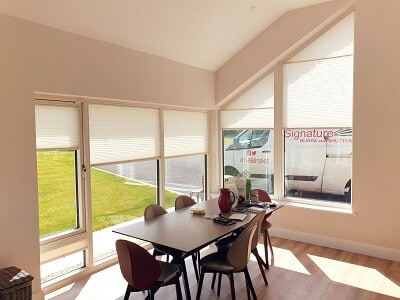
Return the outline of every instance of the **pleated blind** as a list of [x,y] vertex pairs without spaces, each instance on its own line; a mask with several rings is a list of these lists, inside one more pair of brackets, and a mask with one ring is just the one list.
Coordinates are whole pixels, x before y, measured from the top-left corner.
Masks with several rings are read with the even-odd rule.
[[159,157],[160,153],[160,134],[159,109],[147,108],[130,107],[107,105],[89,104],[89,125],[90,147],[90,157],[92,165],[97,164],[111,163],[131,161],[142,159]]
[[283,125],[287,128],[343,127],[352,127],[353,81],[353,61],[354,27],[354,15],[350,14],[340,22],[287,62],[283,68]]
[[183,155],[198,154],[207,152],[208,142],[208,122],[207,113],[203,112],[195,112],[172,110],[164,110],[163,120],[164,118],[164,153],[165,157],[169,157]]
[[38,150],[65,149],[77,149],[79,146],[79,114],[77,106],[54,106],[38,104],[35,107],[36,135],[36,147]]
[[224,129],[257,128],[272,128],[274,123],[274,73],[271,73],[260,81],[239,97],[232,103],[226,107],[221,112],[221,127]]

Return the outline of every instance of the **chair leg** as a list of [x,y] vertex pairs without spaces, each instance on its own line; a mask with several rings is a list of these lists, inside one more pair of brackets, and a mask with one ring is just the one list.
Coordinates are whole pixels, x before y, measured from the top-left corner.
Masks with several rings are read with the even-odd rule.
[[191,298],[190,293],[190,289],[188,280],[188,276],[186,266],[185,261],[186,260],[182,259],[180,264],[182,272],[184,284],[185,294],[186,294],[186,298],[189,299]]
[[246,284],[246,288],[247,298],[248,300],[252,300],[250,298],[250,290],[249,285],[247,280],[245,280]]
[[268,282],[263,268],[265,265],[265,264],[262,259],[258,252],[257,248],[256,248],[252,250],[252,252],[256,258],[257,261],[259,266],[260,271],[264,280],[265,285],[268,286]]
[[182,297],[182,293],[180,284],[179,277],[176,281],[175,286],[176,284],[176,290],[177,300],[181,300],[183,299]]
[[274,255],[271,241],[270,236],[268,230],[267,232],[267,236],[270,249],[271,253],[272,258]]
[[197,252],[194,254],[192,254],[192,260],[195,273],[196,279],[198,282],[199,278],[198,266],[197,261],[197,255],[199,255],[199,253]]
[[247,266],[244,270],[246,280],[248,284],[252,295],[253,295],[253,299],[257,300],[257,298],[251,279],[247,268]]
[[269,233],[268,235],[268,230],[263,230],[264,249],[265,255],[265,263],[266,263],[265,267],[268,269],[269,269],[269,265],[268,252],[268,239]]
[[201,291],[203,283],[204,277],[204,271],[201,267],[200,270],[200,276],[198,284],[197,292],[196,296],[196,300],[199,300],[200,299]]
[[231,291],[231,296],[232,300],[235,300],[236,299],[235,290],[234,282],[233,273],[229,273],[228,275],[230,283]]
[[222,273],[219,273],[218,280],[217,296],[219,297],[220,295],[221,285],[222,277]]
[[211,285],[211,289],[214,289],[216,277],[217,275],[217,273],[213,273],[213,276]]
[[124,297],[124,300],[128,300],[131,292],[131,290],[128,284]]

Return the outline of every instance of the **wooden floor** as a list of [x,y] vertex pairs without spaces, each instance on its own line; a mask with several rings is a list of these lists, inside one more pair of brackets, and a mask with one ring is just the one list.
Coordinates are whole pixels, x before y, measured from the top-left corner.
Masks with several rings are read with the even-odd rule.
[[[396,262],[319,246],[294,241],[271,237],[274,250],[274,259],[267,273],[269,285],[265,286],[256,262],[253,256],[249,266],[249,270],[256,292],[258,299],[297,300],[330,299],[339,300],[400,299],[400,262]],[[120,273],[119,266],[116,265],[69,286],[54,292],[46,296],[46,300],[76,299],[123,300],[126,284]],[[216,291],[210,289],[211,275],[206,273],[201,299],[231,299],[228,279],[223,276],[221,296],[217,298]],[[236,295],[238,299],[247,299],[243,274],[236,274],[235,279]],[[166,287],[159,290],[156,295],[156,299],[175,299],[175,287]],[[190,260],[187,263],[192,296],[195,300],[197,285]],[[130,299],[143,299],[143,293],[132,293]],[[263,254],[263,246],[259,244],[259,253]],[[211,248],[202,253],[202,255],[215,249]]]

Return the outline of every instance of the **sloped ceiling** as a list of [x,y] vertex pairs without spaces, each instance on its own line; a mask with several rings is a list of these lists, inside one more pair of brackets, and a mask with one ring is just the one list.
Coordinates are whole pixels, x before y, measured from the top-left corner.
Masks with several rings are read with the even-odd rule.
[[274,21],[287,11],[328,1],[329,0],[118,0],[114,1],[106,0],[1,0],[0,5],[0,13],[24,19],[69,32],[92,38],[144,52],[203,69],[215,71],[219,68],[237,52],[258,35]]

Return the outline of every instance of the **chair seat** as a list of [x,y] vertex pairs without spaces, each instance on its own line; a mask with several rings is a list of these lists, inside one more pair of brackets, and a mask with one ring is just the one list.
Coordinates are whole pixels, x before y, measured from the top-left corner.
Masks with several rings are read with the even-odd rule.
[[178,275],[179,277],[180,271],[181,273],[179,265],[165,262],[161,261],[159,261],[161,269],[161,273],[158,279],[157,280],[157,284],[166,285],[174,284]]
[[204,268],[212,272],[225,273],[235,272],[239,271],[232,265],[228,262],[226,258],[226,254],[218,252],[217,252],[209,254],[200,260],[200,265]]
[[270,222],[266,220],[266,217],[262,222],[261,226],[261,230],[267,230],[271,228],[272,227],[272,223],[270,223]]

